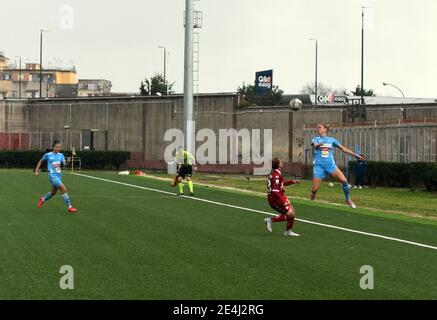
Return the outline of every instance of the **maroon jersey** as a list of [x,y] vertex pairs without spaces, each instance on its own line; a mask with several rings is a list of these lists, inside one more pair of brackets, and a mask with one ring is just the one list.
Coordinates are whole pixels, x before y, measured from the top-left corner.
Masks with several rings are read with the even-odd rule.
[[280,170],[276,169],[273,170],[272,170],[268,178],[267,183],[267,191],[269,195],[273,193],[277,193],[284,194],[285,192],[284,186],[287,186],[295,183],[295,180],[285,181]]

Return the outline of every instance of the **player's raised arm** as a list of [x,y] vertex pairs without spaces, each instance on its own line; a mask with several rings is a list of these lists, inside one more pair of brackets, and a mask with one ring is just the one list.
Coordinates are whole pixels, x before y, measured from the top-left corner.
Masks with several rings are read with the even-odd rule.
[[298,184],[301,182],[298,180],[287,180],[289,181],[284,181],[284,186],[292,185],[294,184]]
[[351,150],[340,144],[338,144],[338,148],[343,152],[357,158],[357,159],[364,160],[366,159],[362,156],[356,153]]

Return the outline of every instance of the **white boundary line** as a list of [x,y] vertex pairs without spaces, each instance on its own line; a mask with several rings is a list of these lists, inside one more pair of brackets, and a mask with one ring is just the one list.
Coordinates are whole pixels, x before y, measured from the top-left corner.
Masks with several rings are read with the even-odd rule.
[[[341,227],[297,218],[296,220],[305,223],[324,227],[358,234],[374,237],[397,242],[408,244],[416,246],[430,249],[437,250],[437,247],[425,244],[382,235]],[[140,189],[175,196],[177,196],[175,193],[152,188],[111,180],[77,173],[72,173],[75,175],[87,178],[121,185]],[[205,199],[195,197],[183,196],[179,196],[184,198],[203,202],[236,209],[252,212],[273,216],[276,216],[276,214],[259,210],[228,204],[223,203]]]

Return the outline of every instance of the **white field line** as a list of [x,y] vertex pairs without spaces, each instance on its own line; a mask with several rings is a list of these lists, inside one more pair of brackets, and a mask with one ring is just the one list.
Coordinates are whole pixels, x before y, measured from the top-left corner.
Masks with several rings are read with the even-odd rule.
[[[382,235],[336,226],[312,221],[297,218],[296,220],[305,223],[324,227],[368,236],[402,243],[409,244],[414,246],[437,250],[437,247],[425,244]],[[150,191],[169,195],[173,196],[177,196],[175,193],[152,188],[145,187],[127,183],[107,179],[76,173],[72,173],[75,175],[87,178],[111,183],[135,188]],[[217,205],[251,212],[258,213],[271,216],[276,216],[276,214],[259,210],[238,206],[219,202],[200,198],[196,197],[184,196],[178,196],[184,198],[193,200]]]
[[[257,191],[241,189],[241,188],[219,185],[207,183],[196,181],[196,185],[203,186],[220,190],[224,190],[235,191],[240,193],[244,193],[256,195],[265,197],[267,193]],[[380,212],[390,214],[396,214],[405,216],[410,217],[425,219],[422,215],[403,212],[401,211],[382,209],[378,208],[366,207],[360,206],[359,208],[374,212]],[[313,205],[316,203],[325,204],[332,206],[343,207],[348,205],[332,202],[325,200],[320,200],[320,199],[313,201],[308,199],[310,197],[303,197],[299,196],[287,195],[288,199],[295,199],[302,200]],[[146,175],[145,178],[163,181],[169,181],[169,178],[159,177],[151,175]],[[426,217],[426,219],[433,220],[437,220],[437,217]]]

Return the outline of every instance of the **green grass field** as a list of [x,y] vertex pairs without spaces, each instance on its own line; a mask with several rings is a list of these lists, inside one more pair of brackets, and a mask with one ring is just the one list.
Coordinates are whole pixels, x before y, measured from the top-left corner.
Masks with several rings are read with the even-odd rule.
[[[263,196],[196,186],[196,198],[218,202],[212,203],[134,187],[139,186],[173,193],[168,181],[100,172],[81,172],[86,175],[124,183],[120,184],[65,173],[63,180],[69,189],[73,203],[80,211],[75,215],[67,214],[64,204],[59,196],[46,203],[42,209],[37,209],[37,198],[48,191],[49,183],[45,174],[35,178],[31,170],[0,170],[0,241],[0,299],[437,299],[437,250],[415,245],[298,221],[294,230],[301,234],[301,238],[283,238],[284,224],[275,224],[273,233],[266,233],[263,221],[267,214],[245,210],[247,208],[273,213]],[[431,245],[437,247],[437,221],[360,209],[354,211],[346,207],[295,200],[294,204],[300,219]],[[59,288],[60,268],[65,264],[74,268],[74,290],[63,290]],[[374,290],[362,290],[359,285],[362,275],[358,272],[363,265],[371,265],[375,271]],[[226,207],[223,203],[241,207]]]
[[[351,189],[353,199],[363,207],[372,208],[380,210],[388,210],[406,215],[426,218],[437,219],[437,194],[433,193],[425,192],[421,190],[411,190],[407,188],[366,188],[359,190]],[[220,186],[238,188],[236,189],[265,193],[266,188],[265,177],[252,177],[239,175],[225,174],[227,175],[201,174],[196,173],[195,178],[198,182]],[[340,183],[334,183],[334,188],[329,188],[326,181],[322,186],[321,190],[318,194],[318,199],[328,202],[337,203],[343,203],[344,199]],[[293,186],[289,193],[292,197],[309,198],[311,187],[311,181],[303,180],[301,184]],[[156,177],[171,179],[173,177],[166,174],[160,173],[150,173]]]

